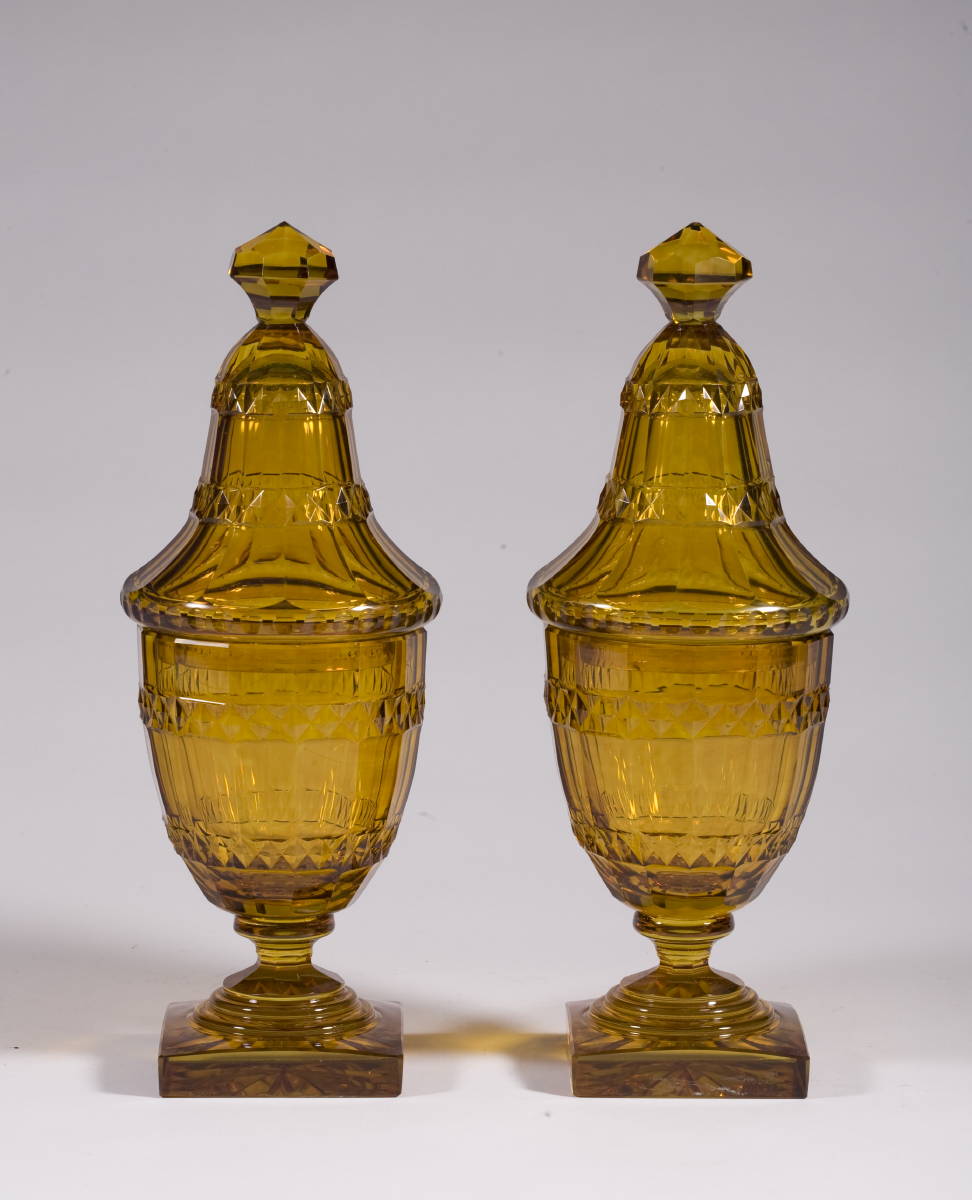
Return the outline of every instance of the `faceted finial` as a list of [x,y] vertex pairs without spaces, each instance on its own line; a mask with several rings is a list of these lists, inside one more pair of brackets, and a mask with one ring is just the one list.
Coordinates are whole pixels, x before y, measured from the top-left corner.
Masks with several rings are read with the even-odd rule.
[[692,222],[641,257],[637,277],[658,295],[667,313],[675,322],[715,320],[732,289],[752,276],[752,266],[746,258],[698,222]]
[[261,322],[274,324],[304,322],[319,295],[338,277],[335,260],[330,250],[284,221],[236,249],[229,273],[251,299]]

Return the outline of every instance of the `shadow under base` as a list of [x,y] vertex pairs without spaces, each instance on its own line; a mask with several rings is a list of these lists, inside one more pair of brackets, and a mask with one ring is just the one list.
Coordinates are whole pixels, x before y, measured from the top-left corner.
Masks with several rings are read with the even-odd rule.
[[402,1023],[400,1006],[391,1003],[373,1004],[377,1022],[364,1032],[334,1042],[288,1048],[256,1048],[201,1032],[191,1022],[193,1003],[171,1003],[165,1014],[159,1053],[159,1090],[162,1097],[394,1097],[401,1093],[403,1061]]
[[660,1038],[629,1038],[600,1030],[591,1017],[592,1000],[568,1003],[570,1064],[573,1093],[580,1097],[729,1098],[782,1099],[806,1097],[808,1084],[809,1060],[803,1032],[795,1010],[787,1004],[772,1004],[774,1019],[766,1029],[737,1038],[704,1040],[697,1045]]

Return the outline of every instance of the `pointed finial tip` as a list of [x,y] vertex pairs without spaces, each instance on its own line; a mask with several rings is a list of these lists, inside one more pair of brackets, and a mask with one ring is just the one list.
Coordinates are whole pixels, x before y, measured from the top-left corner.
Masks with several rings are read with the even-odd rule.
[[317,298],[338,276],[335,260],[329,248],[311,238],[286,221],[281,222],[237,248],[228,273],[249,295],[261,320],[269,322],[297,322],[305,320]]
[[700,222],[691,222],[641,257],[636,276],[659,296],[668,314],[675,320],[714,320],[729,294],[737,285],[752,277],[750,261]]

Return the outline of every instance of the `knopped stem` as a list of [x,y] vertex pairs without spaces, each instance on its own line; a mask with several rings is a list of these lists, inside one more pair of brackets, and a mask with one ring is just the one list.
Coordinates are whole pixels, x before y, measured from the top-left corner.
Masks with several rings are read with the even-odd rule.
[[733,915],[727,914],[689,924],[662,921],[642,911],[635,913],[634,924],[636,929],[654,942],[661,968],[665,970],[682,971],[705,971],[708,967],[710,952],[714,942],[728,935],[734,927]]
[[200,1031],[255,1047],[291,1047],[316,1046],[350,1037],[371,1027],[376,1019],[373,1007],[358,997],[338,976],[318,969],[311,963],[314,941],[333,930],[333,917],[326,915],[305,920],[278,920],[261,917],[236,917],[235,929],[254,943],[259,958],[255,966],[228,977],[221,988],[196,1008],[191,1021]]
[[635,1044],[709,1046],[768,1028],[776,1018],[773,1008],[733,976],[713,971],[708,963],[712,944],[729,933],[734,925],[731,914],[689,923],[662,920],[640,911],[634,919],[637,930],[654,941],[660,961],[656,968],[627,978],[590,1006],[591,1021],[607,1034]]

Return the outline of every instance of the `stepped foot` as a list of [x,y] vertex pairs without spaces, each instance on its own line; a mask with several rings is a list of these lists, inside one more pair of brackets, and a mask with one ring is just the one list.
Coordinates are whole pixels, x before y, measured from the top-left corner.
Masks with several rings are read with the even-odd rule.
[[573,1092],[580,1097],[732,1098],[797,1099],[807,1095],[809,1060],[801,1026],[795,1010],[787,1004],[771,1004],[772,1018],[762,1029],[728,1037],[700,1036],[697,1042],[683,1036],[677,1041],[660,1033],[635,1035],[601,1029],[591,1017],[592,1000],[568,1004],[569,1046]]
[[375,1020],[366,1030],[331,1040],[299,1041],[292,1046],[238,1040],[200,1031],[191,1019],[196,1007],[191,1003],[170,1004],[165,1016],[159,1054],[160,1095],[167,1097],[389,1097],[401,1094],[403,1055],[401,1010],[397,1004],[373,1004]]

